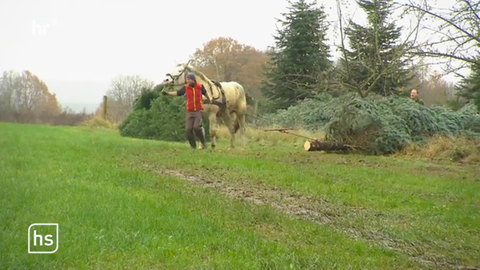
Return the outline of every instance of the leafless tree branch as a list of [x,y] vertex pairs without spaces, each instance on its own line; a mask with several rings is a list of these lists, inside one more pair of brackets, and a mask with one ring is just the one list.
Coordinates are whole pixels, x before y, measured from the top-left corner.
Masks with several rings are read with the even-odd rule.
[[[480,26],[479,3],[472,0],[457,0],[456,4],[444,11],[441,9],[434,10],[423,3],[418,3],[410,2],[404,5],[407,10],[422,13],[440,24],[434,27],[423,26],[423,30],[430,32],[431,37],[438,39],[433,41],[431,40],[427,41],[425,45],[410,53],[414,55],[435,58],[445,58],[465,64],[479,64],[475,56],[480,53],[478,49],[480,46]],[[449,46],[454,48],[441,49],[438,47]],[[453,72],[454,68],[447,67]],[[450,62],[447,66],[453,66]]]

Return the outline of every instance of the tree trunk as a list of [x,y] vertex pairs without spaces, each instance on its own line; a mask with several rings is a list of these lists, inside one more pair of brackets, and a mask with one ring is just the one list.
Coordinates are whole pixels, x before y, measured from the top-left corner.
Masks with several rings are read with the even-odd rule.
[[304,149],[307,151],[348,151],[348,147],[344,144],[340,142],[324,142],[317,140],[312,140],[314,141],[307,140],[304,144]]

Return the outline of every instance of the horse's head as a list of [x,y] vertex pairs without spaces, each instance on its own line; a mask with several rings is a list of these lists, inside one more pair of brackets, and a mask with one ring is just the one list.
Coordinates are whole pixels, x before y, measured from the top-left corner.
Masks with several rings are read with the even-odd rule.
[[186,77],[189,71],[188,68],[187,70],[188,65],[183,64],[179,64],[169,73],[167,73],[165,78],[162,82],[162,83],[165,87],[172,88],[176,90],[180,89],[186,82]]
[[[190,61],[188,63],[184,64],[179,64],[169,73],[167,73],[165,78],[162,82],[162,86],[163,85],[167,88],[168,88],[172,89],[176,91],[183,87],[186,84],[187,78],[188,73],[193,72],[193,73],[197,73],[193,67],[189,65]],[[207,90],[207,94],[209,99],[213,99],[212,98],[211,88],[209,92],[209,90]],[[199,83],[202,79],[199,77],[201,76],[196,75],[197,78],[196,78]]]

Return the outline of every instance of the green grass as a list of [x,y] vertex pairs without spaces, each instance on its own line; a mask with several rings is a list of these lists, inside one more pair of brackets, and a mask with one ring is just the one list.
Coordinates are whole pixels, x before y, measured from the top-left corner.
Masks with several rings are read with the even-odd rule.
[[[300,146],[283,145],[271,146],[250,145],[248,150],[222,151],[229,142],[221,141],[217,152],[192,151],[184,144],[121,138],[116,131],[102,129],[5,124],[0,122],[0,221],[2,225],[0,236],[0,269],[296,269],[427,269],[450,268],[456,265],[480,265],[480,176],[476,167],[437,164],[381,157],[348,156],[305,152]],[[59,222],[59,248],[55,254],[27,254],[27,230],[30,223]],[[211,179],[223,182],[223,189],[197,185],[161,172],[167,169],[195,175],[200,179]],[[226,186],[251,191],[254,197],[263,199],[267,204],[257,205],[245,200],[236,200],[224,194]],[[312,212],[300,215],[289,214],[289,203]]]

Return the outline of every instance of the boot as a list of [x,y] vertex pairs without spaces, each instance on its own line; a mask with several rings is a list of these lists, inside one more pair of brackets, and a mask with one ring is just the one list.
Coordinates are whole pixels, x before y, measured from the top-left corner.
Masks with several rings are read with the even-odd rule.
[[205,138],[204,133],[202,130],[202,128],[197,128],[199,129],[195,129],[195,133],[199,139],[201,143],[201,149],[205,149],[206,147],[206,142]]
[[187,132],[187,139],[190,145],[191,150],[192,149],[196,149],[196,142],[193,134],[190,130],[190,132]]

